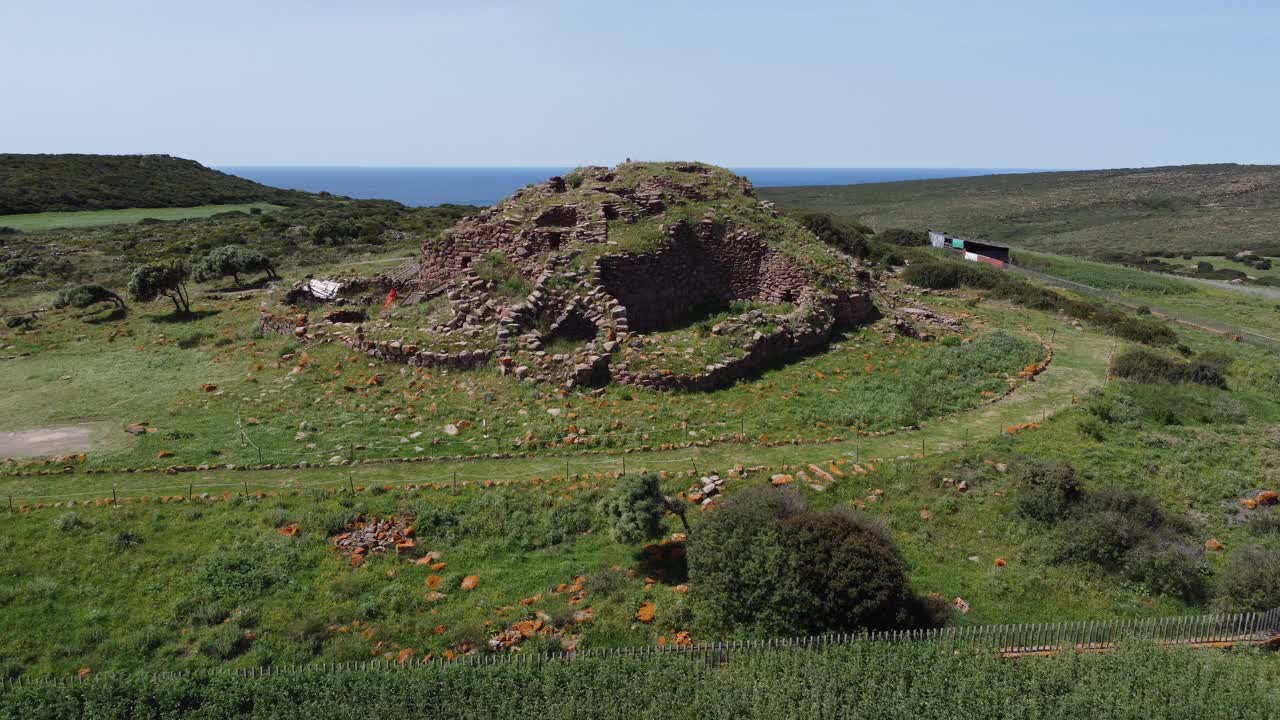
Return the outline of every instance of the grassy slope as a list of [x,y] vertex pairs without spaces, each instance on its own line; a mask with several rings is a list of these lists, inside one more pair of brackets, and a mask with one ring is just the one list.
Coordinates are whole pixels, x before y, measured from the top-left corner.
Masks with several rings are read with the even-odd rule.
[[[261,473],[210,472],[172,478],[162,475],[75,475],[9,479],[0,492],[105,495],[116,486],[122,495],[185,493],[184,481],[216,493],[240,487],[302,488],[304,494],[235,503],[76,508],[86,527],[65,530],[54,522],[66,509],[36,511],[12,517],[21,531],[4,533],[0,575],[9,579],[1,637],[11,638],[3,654],[34,670],[68,672],[86,663],[102,668],[196,666],[230,659],[238,664],[362,658],[396,644],[436,652],[461,637],[483,633],[483,620],[511,622],[530,610],[495,611],[579,574],[602,576],[611,565],[633,566],[632,548],[615,545],[595,525],[592,532],[557,539],[556,529],[591,508],[610,479],[593,473],[620,469],[620,458],[573,458],[573,472],[593,475],[529,486],[532,474],[548,478],[562,471],[562,458],[492,461],[459,465],[463,483],[453,492],[449,465],[387,465]],[[1168,509],[1190,508],[1204,517],[1196,531],[1236,547],[1246,541],[1244,530],[1231,524],[1221,505],[1257,483],[1256,475],[1275,462],[1276,405],[1245,372],[1228,395],[1250,412],[1252,423],[1231,427],[1139,425],[1117,428],[1104,445],[1077,430],[1083,412],[1072,409],[1038,430],[1000,438],[1000,426],[1040,419],[1045,411],[1066,408],[1100,383],[1114,341],[1020,309],[993,307],[984,311],[1009,328],[1030,326],[1055,335],[1056,358],[1048,373],[1006,401],[925,426],[922,432],[813,448],[757,448],[733,445],[630,456],[627,467],[725,469],[733,463],[817,463],[840,457],[906,457],[878,465],[870,477],[849,475],[824,494],[805,491],[814,505],[845,505],[880,487],[886,495],[867,510],[887,524],[912,565],[917,590],[964,597],[975,610],[960,622],[1043,621],[1179,613],[1185,606],[1089,568],[1048,564],[1046,540],[1011,515],[1009,477],[982,461],[1069,457],[1089,476],[1091,487],[1129,486],[1153,495]],[[423,546],[444,552],[446,601],[424,602],[426,569],[385,558],[354,571],[325,547],[322,527],[334,513],[363,510],[384,514],[403,508],[436,520],[419,523]],[[614,583],[588,599],[598,618],[578,631],[584,647],[645,643],[683,623],[683,600],[661,582],[647,591],[639,579]],[[201,568],[212,546],[224,553],[250,547],[254,557],[275,557],[289,580],[232,600],[210,596]],[[220,650],[218,613],[240,606],[236,620],[260,638],[247,648]],[[1260,361],[1254,350],[1190,335],[1197,349],[1227,349],[1240,354],[1242,372]],[[392,492],[352,497],[313,493],[347,485],[396,487]],[[643,599],[658,603],[654,626],[635,626],[630,615]],[[271,527],[290,519],[302,522],[303,533],[293,540],[278,537]],[[941,486],[942,476],[968,478],[973,489],[963,496]],[[470,572],[483,578],[474,594],[447,590]],[[167,592],[139,596],[134,578],[144,576]],[[360,620],[372,637],[326,630]],[[122,531],[140,535],[144,542],[128,549],[115,544]],[[480,480],[524,479],[521,485],[483,489]],[[401,490],[402,485],[435,480],[441,489]],[[672,477],[663,484],[668,493],[683,489],[690,480]],[[934,298],[937,308],[957,309],[959,298]],[[549,596],[532,607],[549,610],[559,602]],[[991,568],[993,557],[1005,557],[1008,568]],[[758,478],[731,482],[732,489],[762,481]],[[913,460],[923,438],[928,457]],[[75,622],[48,623],[51,612]],[[1213,399],[1188,397],[1190,407]]]
[[308,193],[277,189],[207,168],[194,161],[162,155],[0,154],[0,217],[11,214],[152,207],[180,207],[265,201],[286,203],[307,202],[312,196]]
[[139,208],[87,211],[36,213],[0,216],[0,225],[24,232],[32,232],[65,228],[79,228],[134,223],[147,218],[167,221],[210,217],[218,213],[235,211],[246,212],[254,208],[265,211],[278,210],[282,206],[260,203],[252,203],[164,208]]
[[1205,165],[1148,169],[1042,173],[857,185],[759,189],[758,195],[787,207],[805,207],[853,217],[878,229],[891,227],[930,228],[1065,254],[1094,256],[1116,250],[1138,253],[1161,250],[1204,254],[1249,248],[1264,254],[1280,254],[1280,166]]

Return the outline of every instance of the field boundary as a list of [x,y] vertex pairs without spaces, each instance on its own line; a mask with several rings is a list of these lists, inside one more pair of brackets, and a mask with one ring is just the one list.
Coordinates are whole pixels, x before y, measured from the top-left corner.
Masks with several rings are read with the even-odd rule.
[[[390,671],[458,666],[477,668],[498,665],[538,668],[555,663],[570,663],[582,659],[642,658],[647,659],[682,657],[709,664],[726,662],[735,654],[790,650],[819,650],[857,643],[927,643],[979,652],[997,652],[1002,658],[1041,657],[1073,652],[1107,652],[1131,641],[1144,641],[1167,647],[1214,648],[1271,643],[1280,639],[1280,607],[1269,611],[1157,618],[949,627],[920,630],[880,631],[779,638],[523,654],[506,653],[472,654],[448,658],[430,655],[361,661],[144,673],[133,675],[154,680],[174,678],[206,678],[232,676],[253,679],[285,674]],[[58,676],[5,678],[0,688],[33,685],[67,685],[111,679],[125,674],[81,672],[73,676]]]

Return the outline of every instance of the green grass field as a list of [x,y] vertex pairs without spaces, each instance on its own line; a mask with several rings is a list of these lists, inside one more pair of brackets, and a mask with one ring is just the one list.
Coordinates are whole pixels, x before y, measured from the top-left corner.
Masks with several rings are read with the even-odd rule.
[[279,210],[281,206],[259,202],[253,203],[160,208],[138,208],[115,210],[79,211],[0,215],[0,226],[12,228],[22,232],[38,232],[56,229],[83,228],[136,223],[144,219],[153,219],[166,221],[205,218],[224,212],[239,212],[246,213],[255,208],[264,212]]

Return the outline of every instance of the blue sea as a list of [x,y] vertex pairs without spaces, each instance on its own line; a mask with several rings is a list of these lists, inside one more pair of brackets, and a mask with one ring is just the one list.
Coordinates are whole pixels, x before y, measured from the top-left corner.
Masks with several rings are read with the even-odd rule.
[[[218,166],[219,170],[275,187],[320,192],[363,199],[389,199],[411,206],[428,206],[448,203],[490,206],[524,185],[542,181],[551,176],[567,173],[572,167],[380,167],[358,166]],[[810,168],[757,167],[733,169],[759,187],[814,185],[839,185],[1026,172],[1035,170],[980,168]]]

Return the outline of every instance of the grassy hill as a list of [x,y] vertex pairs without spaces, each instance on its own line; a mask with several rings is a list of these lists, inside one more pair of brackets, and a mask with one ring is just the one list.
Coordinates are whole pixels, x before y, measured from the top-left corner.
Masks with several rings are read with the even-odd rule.
[[255,202],[295,204],[312,196],[307,193],[277,189],[208,168],[195,161],[164,155],[10,154],[0,154],[0,215],[62,211],[201,206]]
[[879,229],[890,227],[929,228],[1065,254],[1102,258],[1116,252],[1147,255],[1163,252],[1206,255],[1249,249],[1264,255],[1280,255],[1280,166],[1220,164],[1149,168],[1022,174],[840,186],[822,186],[760,189],[757,194],[784,207],[807,207],[853,218]]

